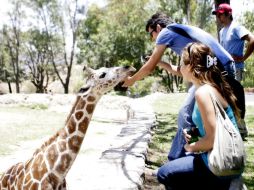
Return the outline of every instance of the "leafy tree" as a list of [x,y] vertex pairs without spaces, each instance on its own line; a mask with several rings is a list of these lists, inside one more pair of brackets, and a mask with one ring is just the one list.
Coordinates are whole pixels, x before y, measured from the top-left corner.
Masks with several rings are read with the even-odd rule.
[[39,93],[43,93],[47,91],[47,88],[49,80],[49,74],[53,75],[51,63],[50,65],[50,52],[47,45],[48,41],[48,40],[47,36],[45,32],[42,32],[37,29],[32,29],[34,30],[30,30],[27,32],[28,38],[28,43],[26,43],[26,52],[27,56],[25,62],[29,70],[30,79],[33,84],[36,88],[36,92]]
[[[134,65],[137,69],[142,66],[140,59],[141,55],[146,54],[152,49],[153,43],[149,42],[149,37],[145,30],[145,22],[151,15],[157,11],[162,11],[169,15],[177,22],[195,25],[204,29],[209,32],[216,31],[213,22],[211,13],[213,2],[212,0],[154,0],[156,1],[142,0],[138,1],[132,0],[108,0],[108,4],[104,7],[100,8],[94,4],[87,12],[86,7],[80,5],[78,0],[69,0],[65,1],[51,0],[12,0],[13,5],[17,4],[15,14],[10,15],[11,21],[16,21],[16,25],[11,24],[4,27],[4,39],[5,45],[3,49],[8,49],[7,53],[0,53],[0,63],[3,67],[1,69],[1,79],[7,82],[7,77],[11,82],[11,77],[7,76],[13,76],[14,81],[19,84],[22,71],[21,64],[26,61],[27,68],[30,68],[31,79],[37,88],[37,92],[42,92],[51,76],[49,65],[53,66],[55,74],[60,81],[64,88],[64,92],[68,94],[72,68],[75,61],[75,56],[79,50],[77,62],[80,63],[84,61],[91,66],[95,67],[122,65]],[[30,38],[25,41],[22,36],[21,27],[24,16],[20,7],[24,2],[28,2],[27,7],[31,9],[34,14],[28,19],[31,23],[29,31],[26,31]],[[174,91],[173,81],[178,88],[182,84],[182,79],[163,72],[158,69],[155,73],[163,78],[162,82],[168,86],[169,91]],[[175,64],[179,64],[179,57],[168,49],[163,59],[169,60]],[[228,2],[230,1],[214,1],[215,6],[223,2]],[[26,47],[26,51],[23,51],[22,47]],[[19,91],[19,85],[16,90]]]
[[243,24],[243,25],[251,31],[253,32],[254,30],[254,25],[253,21],[254,17],[254,13],[250,11],[246,11],[244,15]]
[[197,2],[198,5],[195,14],[195,25],[207,31],[211,31],[210,32],[214,31],[213,25],[214,27],[214,22],[212,12],[213,6],[212,8],[213,2],[212,0],[198,0]]
[[[253,75],[254,71],[254,54],[253,54],[245,61],[245,65],[246,71],[245,71],[243,83],[244,87],[254,87],[254,79]],[[253,21],[254,17],[254,13],[251,11],[246,11],[243,16],[243,17],[242,21],[244,26],[250,31],[253,33],[254,33],[254,25]]]
[[103,57],[101,52],[96,51],[96,47],[99,47],[99,43],[96,38],[99,33],[99,26],[103,21],[105,11],[104,9],[100,9],[97,5],[93,4],[89,9],[86,16],[86,19],[81,22],[81,25],[78,38],[79,38],[78,44],[77,44],[80,50],[80,52],[78,56],[78,63],[84,62],[85,60],[86,64],[91,65],[88,63],[93,63],[93,65],[96,69],[100,64],[98,60],[100,59],[99,56]]
[[2,31],[1,30],[0,37],[0,82],[2,81],[8,83],[9,93],[12,93],[11,82],[14,81],[13,75],[11,74],[12,70],[11,70],[9,62],[9,58],[7,49],[5,45],[4,38]]
[[55,72],[58,78],[63,86],[65,94],[69,92],[69,86],[71,75],[72,68],[76,52],[76,48],[77,38],[81,20],[85,19],[83,16],[85,13],[85,6],[80,6],[78,0],[68,0],[64,1],[50,0],[30,0],[29,4],[30,4],[33,9],[36,13],[39,19],[38,22],[42,24],[40,26],[45,33],[47,37],[47,49],[49,50],[50,60],[53,66]]
[[[140,56],[145,53],[147,37],[145,30],[145,21],[150,14],[145,8],[146,0],[137,1],[133,0],[109,0],[107,6],[100,11],[97,7],[91,8],[88,12],[86,21],[83,24],[84,29],[82,35],[82,40],[79,46],[83,55],[83,57],[88,64],[92,64],[95,67],[107,66],[108,67],[121,64],[125,64],[129,65],[132,64],[138,68],[140,67]],[[87,31],[91,31],[92,32],[88,35]],[[91,44],[93,48],[91,49]]]
[[[20,92],[21,72],[22,74],[21,67],[21,61],[22,41],[22,33],[21,29],[22,25],[22,19],[23,19],[25,15],[21,5],[23,1],[16,0],[12,0],[11,3],[13,6],[12,10],[8,13],[8,15],[10,19],[10,25],[4,25],[3,28],[3,32],[5,44],[8,50],[8,54],[10,57],[10,63],[16,86],[16,92],[18,93]],[[6,73],[8,76],[7,71],[6,69]]]

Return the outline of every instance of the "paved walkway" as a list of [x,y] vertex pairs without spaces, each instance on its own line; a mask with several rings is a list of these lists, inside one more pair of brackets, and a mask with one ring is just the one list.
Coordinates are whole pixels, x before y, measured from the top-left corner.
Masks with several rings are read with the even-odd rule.
[[[109,96],[105,95],[97,106],[91,123],[89,127],[80,152],[67,176],[67,182],[70,190],[134,190],[142,188],[145,165],[145,158],[147,151],[149,142],[151,138],[151,128],[155,125],[156,119],[152,109],[150,103],[155,96],[145,97],[147,98],[132,99],[125,97]],[[24,97],[0,97],[0,104],[7,101],[9,104],[24,103],[39,103],[43,102],[49,105],[50,109],[57,109],[66,112],[70,110],[70,105],[76,97],[72,97],[67,102],[69,105],[62,104],[61,102],[53,103],[67,97],[41,97],[41,99],[36,95]],[[13,154],[5,157],[0,158],[0,173],[8,168],[13,164],[17,162],[24,161],[29,158],[36,148],[40,146],[45,139],[35,141],[22,143],[19,150]]]
[[[77,190],[132,190],[141,189],[143,183],[143,179],[145,166],[145,158],[151,136],[150,132],[156,121],[155,116],[151,107],[145,99],[135,99],[130,101],[130,106],[128,116],[129,117],[126,123],[111,123],[106,125],[101,123],[100,125],[102,125],[108,129],[114,129],[114,132],[110,135],[104,135],[95,139],[86,138],[87,141],[97,141],[100,145],[97,144],[95,152],[80,154],[68,175],[67,179],[70,189]],[[90,143],[84,141],[84,145],[87,149]],[[98,138],[104,138],[103,140]],[[96,127],[98,127],[98,123]]]
[[254,106],[254,93],[245,93],[245,98],[246,106]]

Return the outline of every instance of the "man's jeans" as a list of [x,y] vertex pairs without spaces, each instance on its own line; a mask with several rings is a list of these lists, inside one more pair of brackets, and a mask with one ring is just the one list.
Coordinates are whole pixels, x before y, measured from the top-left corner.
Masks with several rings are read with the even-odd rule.
[[236,80],[240,82],[243,80],[244,74],[244,69],[242,68],[238,68],[240,69],[236,69]]
[[[226,71],[227,71],[228,76],[235,78],[236,71],[235,64],[234,62],[232,62],[228,63],[228,64],[223,66],[225,70]],[[220,68],[221,70],[223,69],[221,68]]]
[[178,122],[177,120],[178,127],[177,132],[173,140],[170,151],[168,155],[168,159],[171,160],[172,160],[185,156],[185,151],[184,146],[186,143],[183,133],[183,129],[192,127],[196,127],[195,126],[192,120],[192,114],[194,106],[195,100],[194,94],[195,92],[195,88],[193,85],[189,90],[189,94],[186,100],[184,105],[180,110],[178,116]]

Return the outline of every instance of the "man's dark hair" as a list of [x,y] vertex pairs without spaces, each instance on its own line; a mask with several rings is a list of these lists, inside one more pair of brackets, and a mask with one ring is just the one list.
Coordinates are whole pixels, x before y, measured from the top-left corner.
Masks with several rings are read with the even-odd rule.
[[160,12],[153,14],[149,20],[147,21],[146,28],[147,33],[149,28],[149,27],[154,30],[156,30],[157,24],[158,24],[163,28],[164,28],[168,25],[172,23],[174,23],[171,18],[166,15],[167,14],[162,13],[158,13]]
[[230,14],[230,20],[233,21],[233,18],[232,13],[226,12],[224,12],[225,16],[229,16]]

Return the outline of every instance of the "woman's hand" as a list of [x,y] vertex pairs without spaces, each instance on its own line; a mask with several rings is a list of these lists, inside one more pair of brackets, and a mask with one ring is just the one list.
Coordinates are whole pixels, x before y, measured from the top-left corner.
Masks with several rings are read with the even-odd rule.
[[187,153],[188,152],[193,152],[191,148],[190,144],[185,144],[184,147]]

